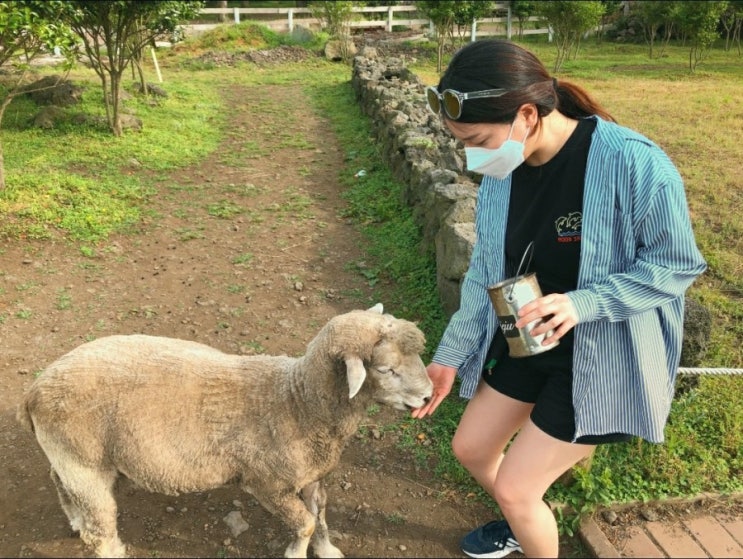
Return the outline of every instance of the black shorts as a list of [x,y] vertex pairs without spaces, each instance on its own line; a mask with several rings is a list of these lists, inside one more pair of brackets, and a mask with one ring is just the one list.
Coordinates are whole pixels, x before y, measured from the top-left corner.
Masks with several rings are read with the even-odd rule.
[[[562,441],[572,442],[575,431],[575,414],[572,399],[572,344],[562,344],[552,350],[529,357],[512,358],[507,355],[507,351],[502,351],[496,364],[490,369],[485,369],[482,374],[483,380],[500,393],[520,401],[535,404],[530,416],[534,424],[547,434]],[[630,441],[632,436],[621,433],[579,437],[575,442],[582,444],[597,444]]]

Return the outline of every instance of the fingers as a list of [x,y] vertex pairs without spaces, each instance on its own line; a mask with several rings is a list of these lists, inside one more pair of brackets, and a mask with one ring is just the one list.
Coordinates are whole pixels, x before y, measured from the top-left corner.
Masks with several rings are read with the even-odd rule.
[[410,416],[416,419],[423,418],[427,416],[432,414],[444,399],[445,395],[434,393],[431,399],[428,403],[421,407],[412,411]]
[[452,388],[456,374],[456,368],[444,366],[436,363],[431,363],[427,368],[427,372],[433,383],[433,389],[431,398],[427,403],[411,412],[412,417],[418,419],[432,414],[450,392]]
[[533,336],[538,336],[550,332],[550,336],[543,340],[542,345],[550,345],[562,337],[577,324],[577,316],[571,301],[565,294],[550,294],[529,303],[518,311],[519,319],[514,326],[518,328],[524,328],[536,321],[529,332]]
[[436,409],[450,392],[451,386],[445,387],[447,386],[441,387],[435,385],[431,399],[423,406],[412,411],[411,416],[414,418],[422,418],[428,415],[432,415]]

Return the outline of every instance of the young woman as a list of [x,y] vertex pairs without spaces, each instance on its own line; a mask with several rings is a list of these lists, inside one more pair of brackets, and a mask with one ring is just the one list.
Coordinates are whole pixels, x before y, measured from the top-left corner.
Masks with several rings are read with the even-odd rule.
[[[534,54],[507,41],[486,40],[468,44],[453,57],[438,86],[427,91],[429,107],[443,118],[450,132],[464,144],[468,169],[483,174],[476,213],[476,240],[469,268],[462,283],[460,308],[452,317],[428,370],[435,387],[432,401],[414,412],[414,418],[431,414],[451,390],[457,373],[461,380],[461,395],[470,399],[452,442],[455,456],[497,502],[505,518],[477,528],[462,540],[462,550],[471,557],[502,557],[517,549],[532,557],[557,557],[558,549],[557,523],[542,496],[560,475],[592,452],[596,444],[625,441],[634,436],[661,443],[671,401],[680,354],[685,290],[706,267],[693,237],[682,180],[669,158],[652,141],[620,125],[579,86],[552,78]],[[515,327],[522,328],[535,321],[532,336],[545,334],[544,347],[559,341],[554,349],[528,357],[511,358],[486,288],[515,275],[528,245],[533,244],[532,271],[536,272],[544,296],[521,308]]]

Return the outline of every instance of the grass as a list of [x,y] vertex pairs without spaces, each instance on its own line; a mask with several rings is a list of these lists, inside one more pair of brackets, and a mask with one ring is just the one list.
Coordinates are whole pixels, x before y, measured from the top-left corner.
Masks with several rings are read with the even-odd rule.
[[66,118],[53,130],[42,130],[28,127],[37,109],[25,98],[16,98],[8,108],[0,130],[0,140],[5,148],[6,189],[0,191],[0,214],[9,217],[0,221],[0,236],[23,238],[48,238],[58,231],[74,240],[94,242],[103,240],[114,231],[120,231],[137,224],[142,217],[146,201],[154,192],[152,184],[157,173],[169,171],[202,158],[216,147],[225,118],[216,89],[202,90],[199,84],[185,80],[174,80],[168,83],[169,97],[153,107],[145,99],[135,96],[123,104],[146,123],[141,132],[130,132],[117,139],[106,130],[77,120],[76,115],[103,116],[102,94],[93,72],[79,67],[71,77],[85,88],[82,104],[65,110]]
[[[345,164],[338,171],[348,205],[346,213],[366,235],[365,259],[348,264],[375,290],[375,298],[399,316],[417,321],[427,335],[429,358],[447,322],[438,299],[433,254],[420,250],[420,233],[409,208],[400,203],[402,188],[386,167],[367,118],[361,113],[349,83],[350,68],[318,59],[279,67],[204,68],[188,70],[181,61],[204,50],[204,44],[192,43],[161,58],[170,96],[154,107],[136,97],[127,103],[145,123],[143,131],[114,138],[104,130],[75,123],[74,111],[101,115],[101,99],[93,75],[80,68],[72,77],[88,87],[83,106],[70,110],[69,118],[58,130],[42,131],[25,127],[36,109],[23,99],[12,102],[0,132],[6,151],[7,190],[0,192],[0,237],[42,238],[60,234],[92,250],[111,233],[135,230],[156,182],[178,167],[201,160],[216,148],[221,136],[242,132],[228,129],[218,89],[231,82],[251,87],[303,84],[305,108],[328,120],[344,150]],[[557,78],[581,83],[623,123],[644,133],[668,151],[685,178],[695,233],[710,270],[689,292],[714,314],[710,349],[704,365],[743,367],[743,295],[739,133],[743,118],[738,102],[743,69],[735,55],[715,51],[693,76],[685,68],[686,49],[670,47],[667,58],[649,62],[641,46],[584,44],[578,60],[568,62]],[[674,401],[664,446],[638,442],[600,447],[590,470],[577,470],[573,485],[555,485],[547,496],[583,510],[606,501],[647,500],[666,496],[743,490],[742,438],[743,406],[739,395],[741,377],[701,377],[699,385]],[[464,405],[454,394],[445,400],[431,421],[404,421],[398,426],[407,447],[459,492],[482,494],[451,454],[450,442]],[[298,149],[314,149],[311,138],[290,135],[292,122],[280,105],[262,104],[260,127],[272,137],[272,146],[291,145]],[[288,188],[286,206],[273,208],[289,217],[310,218],[306,210],[311,193]],[[254,212],[216,199],[208,209],[215,218],[229,217],[242,210],[247,221],[261,222]],[[412,69],[428,83],[436,81],[434,56],[422,54]],[[550,66],[553,47],[536,41],[527,44]],[[246,144],[247,156],[270,157],[267,145]],[[176,231],[183,240],[202,237],[199,224]],[[237,254],[232,264],[249,267],[252,254]],[[58,309],[73,304],[66,293],[58,293]],[[254,185],[236,185],[247,197],[256,194]],[[249,351],[261,352],[259,341],[244,344]],[[177,191],[186,199],[202,187]],[[215,40],[218,46],[239,41],[229,37]],[[562,527],[569,531],[572,520],[565,518]],[[255,43],[267,47],[263,35]],[[366,175],[354,177],[361,168]]]

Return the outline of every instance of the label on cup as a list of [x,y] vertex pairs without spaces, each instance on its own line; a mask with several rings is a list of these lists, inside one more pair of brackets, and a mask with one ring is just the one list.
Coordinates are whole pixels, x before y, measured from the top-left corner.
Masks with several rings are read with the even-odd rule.
[[498,316],[499,323],[502,331],[505,337],[510,338],[519,338],[520,334],[519,330],[515,325],[517,321],[517,318],[511,315],[506,316]]

